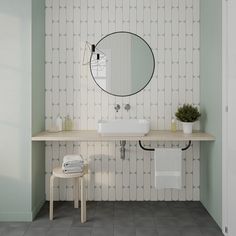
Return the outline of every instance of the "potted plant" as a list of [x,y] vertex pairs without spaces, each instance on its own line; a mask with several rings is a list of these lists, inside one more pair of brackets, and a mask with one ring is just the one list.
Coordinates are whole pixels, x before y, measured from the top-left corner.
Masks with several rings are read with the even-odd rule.
[[192,132],[192,127],[194,122],[198,120],[201,115],[197,108],[190,104],[185,104],[181,107],[179,107],[175,115],[178,120],[182,122],[183,128],[183,132],[186,134],[191,134]]

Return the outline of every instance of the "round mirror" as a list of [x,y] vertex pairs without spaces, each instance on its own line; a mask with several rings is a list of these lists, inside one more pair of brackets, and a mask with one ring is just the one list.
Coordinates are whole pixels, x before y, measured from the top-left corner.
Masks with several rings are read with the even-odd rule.
[[109,34],[100,40],[95,47],[92,47],[92,52],[90,60],[90,68],[92,76],[99,87],[108,93],[117,96],[129,96],[138,92],[147,86],[153,75],[155,66],[155,61],[153,53],[150,47],[144,39],[133,33],[121,31]]

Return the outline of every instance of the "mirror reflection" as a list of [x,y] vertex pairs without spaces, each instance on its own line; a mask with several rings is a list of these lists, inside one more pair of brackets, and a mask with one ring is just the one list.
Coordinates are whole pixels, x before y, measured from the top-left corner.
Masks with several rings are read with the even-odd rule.
[[122,31],[113,33],[106,36],[97,43],[95,50],[92,54],[90,60],[90,67],[92,75],[97,85],[110,94],[118,96],[128,96],[136,93],[143,89],[148,84],[152,77],[154,71],[155,63],[154,56],[150,47],[144,39],[132,33]]

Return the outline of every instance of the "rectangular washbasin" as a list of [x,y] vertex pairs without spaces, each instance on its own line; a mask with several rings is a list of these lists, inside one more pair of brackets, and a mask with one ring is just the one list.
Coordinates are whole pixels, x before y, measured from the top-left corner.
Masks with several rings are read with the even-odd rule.
[[150,121],[149,121],[145,119],[118,119],[116,120],[102,120],[98,121],[98,125],[97,129],[98,133],[104,136],[143,136],[147,134],[150,130]]

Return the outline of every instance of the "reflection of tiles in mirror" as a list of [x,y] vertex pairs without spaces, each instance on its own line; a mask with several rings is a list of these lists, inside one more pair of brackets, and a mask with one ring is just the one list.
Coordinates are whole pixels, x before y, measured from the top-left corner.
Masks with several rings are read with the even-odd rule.
[[[76,129],[95,129],[98,119],[133,118],[143,118],[151,120],[151,129],[170,129],[171,120],[179,104],[188,103],[199,105],[199,0],[185,1],[123,1],[119,0],[113,1],[82,1],[78,0],[68,1],[46,0],[46,55],[45,59],[46,67],[45,95],[46,99],[46,129],[59,112],[64,117],[68,114],[73,118]],[[120,158],[119,147],[119,142],[101,143],[76,143],[72,142],[62,143],[48,143],[46,145],[46,193],[48,199],[48,179],[52,167],[59,165],[63,155],[67,153],[81,153],[88,159],[90,166],[90,172],[87,179],[88,187],[88,199],[94,200],[199,200],[199,143],[194,143],[192,148],[187,151],[183,162],[185,190],[180,191],[174,190],[156,191],[154,187],[153,154],[141,151],[135,141],[127,144],[127,157],[123,162]],[[147,87],[139,93],[130,97],[115,97],[102,92],[94,82],[90,74],[89,66],[82,66],[85,41],[96,43],[106,34],[120,30],[124,30],[136,33],[145,39],[152,48],[156,61],[156,68],[153,78]],[[60,182],[56,191],[56,199],[71,200],[73,191],[72,184],[69,180],[65,182]],[[114,109],[114,104],[120,104],[122,108],[117,113]],[[128,112],[123,108],[128,102],[132,109]],[[167,142],[166,148],[172,144]],[[195,129],[200,128],[197,123]],[[157,143],[152,143],[153,147]]]

